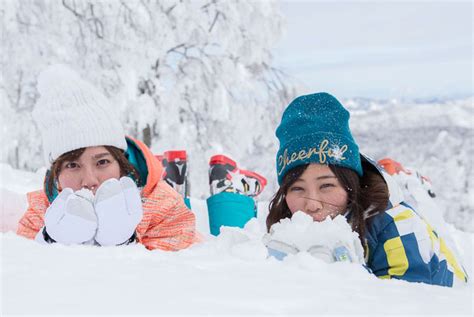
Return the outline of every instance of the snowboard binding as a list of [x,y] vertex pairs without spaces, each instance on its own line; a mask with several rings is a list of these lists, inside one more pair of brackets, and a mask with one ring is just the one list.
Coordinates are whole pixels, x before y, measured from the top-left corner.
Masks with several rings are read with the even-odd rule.
[[189,184],[187,179],[188,175],[187,160],[187,155],[186,151],[182,150],[173,150],[171,151],[166,151],[162,156],[158,155],[156,157],[161,160],[164,170],[162,177],[163,180],[167,183],[180,194],[181,194],[183,198],[189,198],[190,194],[189,191]]
[[237,193],[252,197],[258,196],[263,190],[267,183],[267,180],[262,176],[256,173],[238,168],[236,162],[224,155],[215,155],[210,158],[209,180],[211,195],[214,195],[223,192]]
[[[378,164],[382,166],[387,173],[391,175],[399,175],[401,174],[409,177],[415,179],[416,177],[416,182],[424,189],[431,198],[435,198],[436,195],[432,188],[432,184],[429,178],[420,174],[419,172],[408,169],[402,166],[402,164],[392,159],[388,158],[385,158],[378,161]],[[409,187],[406,183],[403,187]]]

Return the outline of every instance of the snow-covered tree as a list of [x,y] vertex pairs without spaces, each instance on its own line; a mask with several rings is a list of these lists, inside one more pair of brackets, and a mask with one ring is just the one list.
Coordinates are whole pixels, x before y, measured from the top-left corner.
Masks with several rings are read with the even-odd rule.
[[[46,65],[59,62],[70,64],[102,89],[113,101],[122,117],[128,133],[146,141],[158,152],[178,148],[187,150],[191,159],[192,180],[200,187],[206,184],[207,161],[210,155],[220,153],[228,154],[248,168],[257,168],[256,160],[273,162],[274,140],[272,133],[283,108],[294,93],[283,74],[272,66],[271,50],[281,34],[282,21],[277,4],[272,1],[178,0],[155,1],[147,0],[116,1],[68,0],[57,1],[39,0],[10,0],[2,4],[2,76],[0,84],[10,108],[22,121],[20,130],[17,122],[6,122],[12,134],[11,145],[3,159],[13,165],[33,169],[42,165],[39,140],[30,113],[36,99],[35,80],[37,75]],[[273,175],[273,164],[269,165],[262,173]],[[196,191],[202,196],[206,192]]]

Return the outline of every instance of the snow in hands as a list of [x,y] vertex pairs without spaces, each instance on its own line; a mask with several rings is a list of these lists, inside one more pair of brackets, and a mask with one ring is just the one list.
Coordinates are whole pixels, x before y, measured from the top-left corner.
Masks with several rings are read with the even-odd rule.
[[291,219],[286,218],[273,225],[269,233],[264,236],[263,241],[269,249],[269,254],[274,256],[279,259],[283,259],[287,254],[296,254],[300,252],[307,252],[317,258],[329,263],[336,261],[347,261],[362,264],[364,264],[363,248],[357,233],[353,232],[345,217],[340,215],[332,219],[328,216],[323,222],[317,222],[313,221],[312,217],[300,211],[295,213]]

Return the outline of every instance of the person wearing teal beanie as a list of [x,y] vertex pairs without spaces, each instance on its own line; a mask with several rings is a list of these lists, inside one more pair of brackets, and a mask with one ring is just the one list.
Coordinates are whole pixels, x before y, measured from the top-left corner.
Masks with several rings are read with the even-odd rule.
[[280,124],[276,131],[276,135],[280,142],[280,146],[277,156],[277,174],[280,185],[284,175],[292,168],[312,162],[317,162],[323,164],[332,164],[352,169],[359,175],[363,174],[358,146],[353,139],[349,126],[349,113],[339,102],[336,98],[326,93],[320,93],[298,97],[294,100],[285,111]]
[[[358,235],[364,250],[363,258],[366,266],[372,273],[381,278],[389,278],[447,286],[467,283],[467,275],[455,254],[446,244],[446,240],[435,231],[414,209],[404,202],[402,192],[392,177],[373,161],[359,152],[359,146],[353,138],[349,125],[350,114],[336,98],[327,93],[316,93],[299,97],[290,103],[284,112],[276,133],[280,145],[276,157],[276,169],[279,187],[269,206],[269,212],[266,222],[268,232],[266,242],[270,255],[280,258],[298,249],[293,246],[272,239],[273,230],[272,226],[300,211],[312,217],[313,221],[320,221],[342,215]],[[323,255],[329,260],[335,253]]]

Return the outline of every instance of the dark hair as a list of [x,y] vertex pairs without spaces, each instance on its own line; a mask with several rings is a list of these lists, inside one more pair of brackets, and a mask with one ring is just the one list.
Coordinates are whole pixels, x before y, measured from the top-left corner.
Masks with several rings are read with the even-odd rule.
[[[56,185],[58,177],[61,171],[61,168],[64,162],[77,160],[84,152],[86,148],[80,148],[75,150],[67,152],[63,154],[53,162],[51,167],[47,174],[47,178],[45,184],[45,191],[48,195],[55,190],[59,190]],[[128,160],[125,155],[124,151],[120,149],[113,146],[104,146],[107,150],[119,164],[120,172],[120,177],[127,175],[131,175],[135,180],[137,182],[139,182],[139,174],[137,170]]]
[[[389,194],[387,185],[380,174],[368,163],[363,162],[364,176],[360,178],[357,173],[351,169],[334,165],[328,165],[348,194],[348,208],[351,212],[350,223],[353,230],[358,233],[363,244],[365,247],[365,236],[367,221],[368,218],[381,212],[385,211],[388,205]],[[292,214],[286,202],[285,196],[288,190],[304,172],[310,164],[306,164],[291,169],[284,177],[280,187],[269,204],[269,214],[266,220],[267,230],[274,224],[285,218],[291,218]]]

